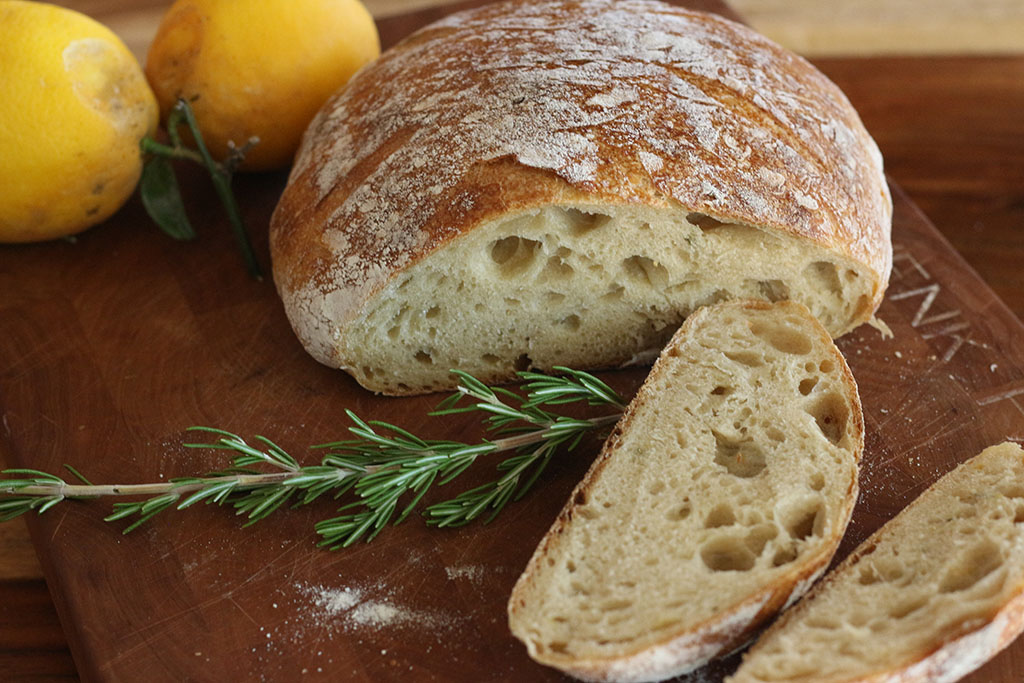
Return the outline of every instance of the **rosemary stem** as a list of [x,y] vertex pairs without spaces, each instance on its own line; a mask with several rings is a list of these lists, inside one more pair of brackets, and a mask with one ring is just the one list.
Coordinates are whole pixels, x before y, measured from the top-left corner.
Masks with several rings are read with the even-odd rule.
[[271,484],[278,484],[298,475],[295,471],[260,474],[236,475],[181,484],[170,482],[142,484],[84,485],[68,484],[40,485],[10,489],[4,488],[0,482],[0,494],[40,496],[60,496],[66,498],[88,498],[112,496],[133,496],[156,495],[169,492],[187,493],[199,490],[212,483],[236,481],[239,488],[251,488]]
[[[543,441],[556,429],[550,426],[536,431],[526,432],[518,435],[496,439],[491,442],[495,447],[492,452],[499,452],[517,449],[523,446]],[[616,423],[621,417],[620,413],[587,419],[583,421],[590,423],[592,429]]]

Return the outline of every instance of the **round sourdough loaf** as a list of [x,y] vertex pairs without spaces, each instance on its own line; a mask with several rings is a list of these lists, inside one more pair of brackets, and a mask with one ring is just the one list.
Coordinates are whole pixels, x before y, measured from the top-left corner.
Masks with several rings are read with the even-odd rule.
[[296,335],[317,361],[347,370],[368,389],[396,395],[452,387],[449,368],[460,367],[487,381],[501,381],[524,367],[604,367],[651,361],[686,316],[701,305],[732,298],[791,299],[803,302],[835,337],[870,319],[882,299],[891,266],[891,203],[878,150],[844,95],[809,63],[744,27],[716,16],[644,0],[560,0],[501,3],[453,15],[415,33],[358,74],[327,103],[307,131],[287,186],[271,221],[271,246],[275,280]]

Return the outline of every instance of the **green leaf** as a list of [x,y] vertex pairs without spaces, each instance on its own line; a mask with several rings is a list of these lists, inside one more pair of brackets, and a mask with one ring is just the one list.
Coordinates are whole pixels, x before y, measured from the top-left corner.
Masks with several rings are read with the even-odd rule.
[[151,218],[167,235],[177,240],[185,241],[195,239],[196,234],[186,215],[179,187],[170,160],[161,156],[150,156],[144,164],[140,181],[140,193],[143,205]]

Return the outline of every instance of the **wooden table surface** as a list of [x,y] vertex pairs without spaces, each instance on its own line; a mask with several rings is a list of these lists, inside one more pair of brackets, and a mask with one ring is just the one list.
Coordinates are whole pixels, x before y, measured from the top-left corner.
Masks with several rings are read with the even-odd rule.
[[[817,3],[803,0],[786,4],[752,0],[735,0],[734,5],[757,27],[799,50],[812,53],[813,61],[845,90],[884,152],[888,172],[1018,316],[1024,317],[1024,140],[1024,44],[1019,3],[993,1],[978,5],[966,24],[961,3],[940,3],[923,24],[908,23],[906,7],[917,7],[911,0],[886,4],[888,11],[879,13],[875,3],[855,3],[864,7],[860,22],[847,14],[831,16]],[[0,680],[75,680],[76,669],[22,522],[0,525]],[[74,0],[61,2],[91,14],[116,29],[138,54],[142,54],[166,3],[162,0]],[[375,0],[367,3],[378,17],[415,5],[438,4],[437,0]],[[856,28],[872,20],[879,22],[872,41],[855,42]],[[990,32],[977,28],[987,22]]]

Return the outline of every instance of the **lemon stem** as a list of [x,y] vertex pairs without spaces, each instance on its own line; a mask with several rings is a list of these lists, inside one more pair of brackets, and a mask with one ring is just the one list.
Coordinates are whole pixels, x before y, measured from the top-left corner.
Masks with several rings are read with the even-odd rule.
[[151,138],[145,137],[141,143],[142,151],[148,154],[152,154],[175,160],[185,160],[204,165],[204,160],[196,151],[187,148],[162,144]]
[[185,99],[179,99],[174,109],[182,115],[193,136],[198,151],[210,175],[215,189],[224,207],[238,244],[242,252],[250,276],[258,280],[263,280],[262,272],[253,250],[231,187],[232,172],[213,159],[208,150],[200,132],[192,110]]
[[[262,270],[253,249],[238,206],[231,188],[233,173],[249,147],[257,143],[257,139],[250,140],[241,148],[232,148],[229,157],[222,162],[215,161],[206,146],[191,108],[186,100],[179,99],[168,115],[167,130],[171,145],[161,143],[148,137],[142,139],[141,148],[144,153],[166,159],[190,161],[205,167],[209,173],[216,193],[224,208],[247,269],[250,276],[257,280],[263,280]],[[195,145],[195,150],[184,145],[179,130],[183,123],[191,132]],[[195,234],[188,228],[189,235]],[[173,173],[168,169],[167,174]]]

